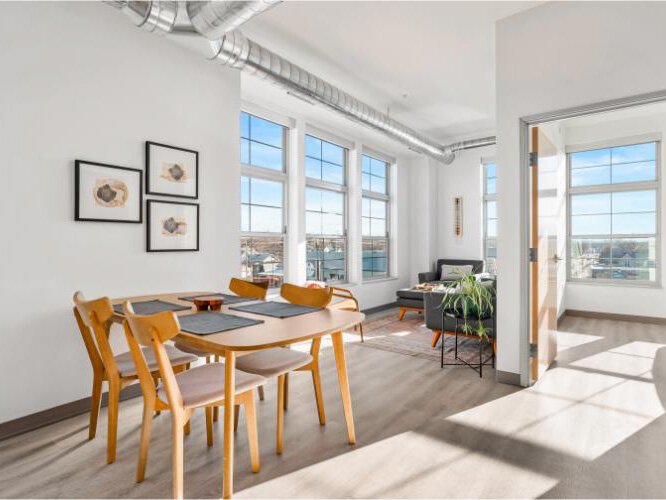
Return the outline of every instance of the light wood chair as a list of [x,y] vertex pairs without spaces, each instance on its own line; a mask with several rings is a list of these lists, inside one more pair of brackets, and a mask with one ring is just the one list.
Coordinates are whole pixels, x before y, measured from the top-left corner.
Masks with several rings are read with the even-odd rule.
[[[92,401],[89,428],[89,439],[95,438],[101,399],[103,381],[108,382],[108,425],[107,448],[107,463],[114,463],[116,456],[117,431],[119,398],[121,389],[137,380],[138,374],[130,352],[114,355],[109,339],[114,310],[109,299],[105,297],[88,301],[78,290],[74,295],[74,314],[92,365],[93,373]],[[175,371],[184,371],[190,363],[196,361],[197,357],[167,345],[165,352]],[[151,350],[147,349],[144,353],[147,366],[151,377],[158,378],[159,374],[157,361]]]
[[[239,370],[260,375],[266,378],[277,377],[278,390],[276,452],[280,455],[283,451],[283,429],[284,411],[287,407],[288,379],[289,371],[310,371],[312,375],[318,414],[320,425],[325,425],[326,421],[320,376],[319,361],[318,357],[322,338],[316,338],[312,342],[309,354],[280,347],[265,349],[237,358],[236,366]],[[281,288],[281,296],[291,303],[305,306],[320,307],[327,307],[332,299],[333,290],[329,288],[307,288],[289,284],[283,284]]]
[[[334,309],[345,310],[360,312],[360,309],[358,301],[350,290],[337,287],[331,287],[333,290],[333,297],[341,298],[343,300],[331,303],[330,307]],[[361,337],[361,342],[364,342],[363,324],[360,323],[356,326],[359,328]]]
[[[172,454],[173,498],[183,498],[183,431],[195,408],[205,408],[208,447],[213,445],[212,412],[214,408],[224,405],[224,384],[225,368],[223,363],[208,363],[176,374],[169,360],[165,342],[174,338],[180,331],[179,321],[173,312],[167,311],[152,315],[144,316],[134,314],[130,302],[123,304],[126,318],[126,332],[142,383],[148,397],[145,399],[137,476],[138,482],[144,479],[153,413],[156,408],[171,410],[172,420]],[[246,421],[252,469],[255,473],[259,471],[259,453],[254,388],[265,383],[265,379],[258,375],[237,371],[235,377],[236,402],[245,407]],[[163,385],[155,390],[146,362],[145,352],[138,345],[151,346],[158,363]]]

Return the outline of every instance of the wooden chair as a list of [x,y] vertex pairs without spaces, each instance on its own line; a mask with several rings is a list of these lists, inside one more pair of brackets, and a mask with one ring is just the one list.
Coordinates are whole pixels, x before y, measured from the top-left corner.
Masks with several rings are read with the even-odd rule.
[[[126,332],[137,367],[142,385],[148,397],[145,399],[137,476],[138,482],[144,479],[153,413],[155,408],[170,409],[172,418],[172,454],[173,494],[174,498],[183,498],[183,431],[195,408],[205,408],[208,446],[212,446],[212,409],[224,405],[224,384],[225,368],[223,363],[208,363],[176,374],[170,362],[164,342],[173,339],[180,331],[179,321],[173,312],[167,311],[147,316],[134,315],[130,302],[126,302],[123,306],[126,318]],[[262,376],[237,371],[235,378],[236,401],[245,407],[247,429],[252,468],[255,473],[259,471],[259,453],[254,388],[266,381]],[[139,344],[152,347],[163,383],[156,391],[146,363],[145,350],[140,349]]]
[[[114,355],[109,340],[111,321],[114,311],[109,299],[105,297],[89,301],[85,299],[81,292],[75,292],[74,297],[75,306],[73,311],[92,365],[93,375],[92,401],[89,428],[89,439],[95,438],[101,399],[103,381],[107,382],[109,387],[108,396],[108,425],[107,448],[107,463],[115,462],[116,455],[117,431],[119,397],[121,389],[137,380],[138,374],[130,352]],[[175,371],[184,371],[192,361],[196,361],[197,357],[168,346],[164,350]],[[147,368],[152,377],[159,378],[158,362],[150,349],[144,351]]]
[[[288,375],[290,371],[310,371],[312,375],[318,414],[320,425],[325,425],[326,420],[321,385],[318,355],[321,343],[321,338],[317,338],[312,341],[310,354],[279,347],[266,349],[236,358],[236,366],[239,370],[260,375],[267,378],[277,377],[278,393],[276,451],[280,455],[283,451],[283,427],[284,411],[287,407]],[[332,299],[333,290],[329,288],[306,288],[284,283],[281,288],[281,296],[290,303],[315,307],[327,307]]]
[[[331,303],[330,307],[334,309],[345,310],[360,312],[360,309],[358,301],[350,290],[336,287],[332,287],[333,293],[333,297],[341,298],[342,300],[337,302]],[[361,342],[364,342],[363,324],[359,322],[358,327],[360,331],[361,338]]]

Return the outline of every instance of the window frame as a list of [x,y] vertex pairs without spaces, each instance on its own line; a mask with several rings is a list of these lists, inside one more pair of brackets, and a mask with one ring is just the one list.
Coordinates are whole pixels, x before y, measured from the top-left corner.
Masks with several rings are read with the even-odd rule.
[[[328,134],[319,135],[313,131],[308,131],[304,134],[303,145],[303,158],[304,164],[303,176],[305,180],[305,184],[303,194],[304,200],[308,188],[331,191],[342,194],[343,198],[343,235],[312,234],[307,232],[307,226],[304,227],[306,246],[305,264],[306,268],[306,279],[307,277],[307,262],[308,264],[307,250],[308,240],[313,239],[342,239],[344,242],[344,268],[345,280],[333,280],[325,282],[332,284],[344,284],[349,283],[349,245],[348,230],[349,196],[348,184],[349,174],[349,148],[328,139]],[[307,157],[304,137],[308,135],[316,139],[342,148],[343,152],[343,183],[339,184],[332,182],[314,178],[308,177],[305,171],[305,162]],[[304,215],[307,216],[307,210],[305,202],[303,208]],[[323,281],[316,278],[314,281]]]
[[[260,114],[241,109],[240,112],[239,121],[241,119],[243,112],[251,117],[255,117],[281,127],[283,129],[282,140],[282,169],[278,170],[249,163],[244,163],[240,161],[241,166],[253,169],[253,171],[261,171],[275,173],[282,173],[286,175],[288,172],[288,163],[289,153],[288,149],[290,128],[283,124],[265,117]],[[239,159],[240,157],[241,140],[246,139],[251,143],[254,142],[258,144],[275,148],[275,146],[258,141],[243,137],[241,128],[239,126]],[[250,136],[251,134],[251,124],[250,126]],[[251,155],[251,147],[250,149],[250,157]]]
[[[488,236],[488,202],[494,202],[496,209],[496,216],[494,220],[498,221],[497,212],[497,185],[495,182],[495,192],[489,194],[487,181],[488,177],[486,174],[487,166],[491,164],[495,165],[495,181],[497,178],[497,166],[495,158],[487,158],[481,160],[482,182],[482,196],[483,204],[482,215],[483,219],[482,252],[484,263],[484,271],[488,272],[488,257],[487,252],[489,239],[494,239],[495,243],[495,249],[497,249],[497,241],[498,235],[491,237]],[[494,258],[495,274],[497,270],[497,255]]]
[[[361,229],[360,233],[361,237],[361,283],[379,281],[392,278],[391,267],[392,252],[391,251],[391,237],[392,233],[391,228],[391,172],[392,162],[380,155],[374,153],[369,151],[362,151],[360,155],[359,172],[359,178],[361,190],[361,208],[359,221],[361,225]],[[364,236],[362,229],[363,211],[362,207],[364,198],[374,199],[386,202],[386,217],[385,221],[386,233],[384,237],[370,236]],[[385,240],[387,252],[386,259],[386,275],[369,277],[364,277],[363,260],[363,242],[365,239],[378,240]],[[386,193],[380,193],[362,188],[362,166],[363,156],[367,156],[373,159],[384,163],[386,167]]]
[[[576,284],[648,288],[661,288],[662,279],[661,236],[662,207],[661,198],[661,156],[662,140],[660,136],[653,135],[596,142],[585,145],[569,146],[566,150],[566,282]],[[612,231],[607,235],[572,235],[572,197],[577,195],[596,194],[610,194],[620,192],[650,191],[655,190],[655,232],[647,234],[614,234]],[[612,240],[622,238],[655,238],[655,280],[627,280],[607,278],[577,278],[572,276],[572,239],[605,239]],[[571,186],[571,157],[573,153],[618,147],[639,145],[648,143],[655,143],[655,180],[617,183],[610,183],[586,186]],[[610,216],[614,215],[611,210]],[[610,166],[612,170],[612,161]]]

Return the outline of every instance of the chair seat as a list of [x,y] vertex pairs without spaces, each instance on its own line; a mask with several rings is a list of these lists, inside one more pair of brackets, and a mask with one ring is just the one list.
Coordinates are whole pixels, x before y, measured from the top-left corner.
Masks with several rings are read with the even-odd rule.
[[[221,363],[210,363],[187,370],[176,375],[176,380],[183,398],[184,405],[190,407],[203,406],[223,399],[225,395],[224,387],[225,373],[225,365]],[[262,376],[235,370],[235,388],[236,394],[243,393],[267,382]],[[158,389],[158,397],[164,401],[168,401],[165,388],[162,384]]]
[[212,355],[210,352],[203,351],[187,345],[187,344],[177,341],[175,341],[174,345],[178,349],[184,352],[192,354],[199,357],[204,357]]
[[[166,352],[173,366],[178,366],[197,361],[198,357],[194,355],[184,352],[169,345],[165,345]],[[118,355],[115,358],[121,376],[126,377],[137,375],[136,367],[129,351]],[[143,347],[142,351],[150,372],[158,370],[158,364],[153,351],[152,347]]]
[[284,348],[277,347],[258,351],[247,355],[238,357],[236,361],[236,365],[237,369],[250,373],[257,374],[267,378],[278,376],[302,367],[309,364],[313,359],[310,354]]

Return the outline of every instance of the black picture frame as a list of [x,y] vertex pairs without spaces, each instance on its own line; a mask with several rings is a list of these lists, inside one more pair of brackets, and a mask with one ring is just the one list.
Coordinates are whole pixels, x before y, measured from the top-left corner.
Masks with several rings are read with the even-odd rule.
[[[149,199],[146,204],[147,223],[146,226],[146,252],[199,252],[200,236],[200,212],[198,203],[182,202],[167,200],[161,200]],[[152,243],[151,236],[152,219],[151,218],[152,212],[151,207],[156,204],[171,205],[179,205],[192,206],[196,207],[196,246],[192,248],[182,248],[178,249],[166,248],[168,249],[154,248]]]
[[[139,224],[143,223],[143,171],[139,169],[124,167],[92,161],[76,159],[74,163],[75,168],[74,205],[74,221],[101,222],[128,223]],[[132,172],[138,175],[138,211],[139,215],[138,219],[113,219],[89,217],[83,216],[81,212],[81,198],[80,194],[81,182],[81,170],[85,165],[89,165],[97,167],[119,170],[126,172]]]
[[[151,141],[145,141],[145,161],[146,183],[146,194],[179,198],[192,199],[198,199],[199,195],[199,155],[198,151]],[[187,195],[170,193],[156,190],[154,186],[151,187],[151,147],[156,147],[174,150],[187,153],[194,155],[195,163],[195,195]]]

